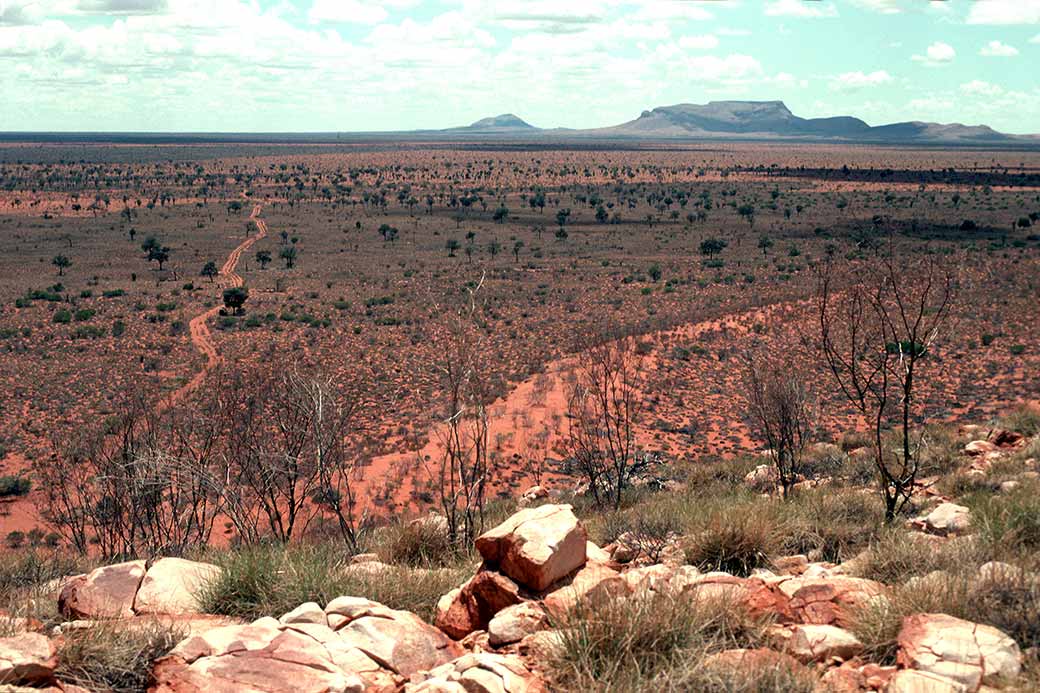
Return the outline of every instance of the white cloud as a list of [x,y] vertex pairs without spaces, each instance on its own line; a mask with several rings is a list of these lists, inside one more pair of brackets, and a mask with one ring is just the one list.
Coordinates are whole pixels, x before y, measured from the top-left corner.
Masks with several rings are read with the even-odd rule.
[[1029,40],[1029,43],[1034,44],[1040,44],[1040,33]]
[[957,54],[955,50],[952,46],[940,41],[932,44],[927,48],[925,55],[913,55],[912,60],[919,62],[932,67],[945,65],[951,63]]
[[308,13],[308,19],[313,23],[325,21],[364,24],[377,24],[387,19],[390,15],[382,6],[357,0],[315,0]]
[[892,82],[893,78],[886,70],[878,70],[870,73],[865,73],[861,71],[849,72],[840,74],[831,79],[830,84],[831,89],[838,91],[851,91],[878,86]]
[[830,2],[809,2],[805,0],[773,0],[766,5],[765,12],[766,16],[789,16],[807,18],[832,17],[838,16],[837,8]]
[[977,0],[972,5],[966,21],[970,24],[993,25],[1015,25],[1040,23],[1040,4],[1034,0]]
[[974,80],[960,85],[960,90],[972,96],[991,97],[998,96],[1004,92],[1003,88],[998,85],[979,80]]
[[1020,53],[1015,47],[1005,44],[998,40],[994,40],[989,42],[980,49],[980,55],[988,57],[1011,57],[1016,56]]
[[885,14],[897,14],[902,11],[899,4],[899,0],[853,0],[854,4],[869,10]]
[[684,36],[679,39],[679,44],[682,48],[690,50],[710,50],[716,48],[719,44],[718,38],[711,34],[699,36]]

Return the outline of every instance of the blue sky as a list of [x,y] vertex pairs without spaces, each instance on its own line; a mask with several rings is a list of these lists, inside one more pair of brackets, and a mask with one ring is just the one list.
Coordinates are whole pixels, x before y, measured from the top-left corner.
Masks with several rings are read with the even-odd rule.
[[798,116],[857,115],[873,125],[910,119],[988,125],[1009,133],[1040,133],[1040,0],[383,0],[0,0],[0,130],[237,131],[352,131],[450,127],[510,111],[539,126],[594,127],[621,123],[654,106],[724,99],[783,100]]

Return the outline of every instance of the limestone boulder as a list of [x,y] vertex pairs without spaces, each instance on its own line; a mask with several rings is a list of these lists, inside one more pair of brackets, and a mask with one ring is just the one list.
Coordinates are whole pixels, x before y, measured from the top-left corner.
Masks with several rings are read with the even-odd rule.
[[207,587],[215,582],[221,574],[221,569],[215,565],[191,561],[179,558],[161,558],[149,567],[142,580],[134,601],[134,612],[140,615],[153,614],[196,614],[202,612],[201,596]]
[[982,456],[998,450],[998,446],[988,440],[975,440],[966,444],[963,451],[968,455],[973,457]]
[[453,639],[460,639],[475,631],[486,629],[491,619],[503,609],[523,601],[520,587],[506,576],[494,571],[482,569],[464,585],[442,596],[438,602],[434,624]]
[[797,623],[848,626],[854,611],[884,598],[885,588],[879,583],[867,579],[836,575],[822,578],[790,578],[769,586],[776,600],[765,609],[777,615],[782,619]]
[[962,685],[966,691],[976,691],[984,684],[998,684],[1019,674],[1021,667],[1021,653],[1015,641],[996,628],[967,621],[943,614],[918,614],[905,618],[898,639],[898,661],[902,667],[944,678]]
[[398,612],[393,618],[378,616],[367,616],[354,620],[336,632],[346,643],[358,649],[385,668],[406,678],[419,671],[431,669],[462,655],[462,649],[439,630],[427,624],[415,615],[408,612]]
[[138,560],[98,568],[87,574],[73,579],[66,583],[59,596],[59,611],[68,618],[102,619],[107,618],[128,618],[134,615],[133,609],[137,593],[146,573],[146,561]]
[[568,505],[554,505],[550,504],[519,511],[500,525],[485,533],[476,540],[476,547],[488,565],[498,570],[521,585],[536,591],[541,591],[585,565],[587,533]]

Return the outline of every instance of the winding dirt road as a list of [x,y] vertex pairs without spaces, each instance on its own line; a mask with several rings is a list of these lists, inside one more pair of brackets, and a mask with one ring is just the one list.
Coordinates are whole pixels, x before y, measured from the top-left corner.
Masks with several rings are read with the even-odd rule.
[[[201,370],[189,381],[170,395],[169,403],[174,403],[199,388],[211,370],[220,363],[221,358],[212,341],[210,331],[207,324],[210,319],[219,313],[222,305],[218,304],[193,318],[189,323],[190,338],[198,351],[206,358],[206,362]],[[267,224],[259,217],[262,208],[262,204],[255,204],[249,218],[257,226],[257,233],[244,241],[232,251],[219,271],[221,289],[243,286],[244,280],[235,271],[242,254],[258,241],[266,236],[268,232]]]

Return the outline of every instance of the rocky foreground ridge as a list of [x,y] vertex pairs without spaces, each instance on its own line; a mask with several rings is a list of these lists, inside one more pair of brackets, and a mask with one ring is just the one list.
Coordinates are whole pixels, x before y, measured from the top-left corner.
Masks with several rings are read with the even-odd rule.
[[[188,636],[152,665],[150,690],[165,693],[244,691],[284,692],[529,693],[554,689],[543,663],[563,642],[573,614],[621,602],[668,598],[700,605],[725,602],[769,621],[763,647],[725,650],[710,656],[710,666],[741,669],[783,669],[814,677],[819,691],[911,693],[962,693],[1016,689],[1024,654],[1013,638],[996,628],[940,613],[916,613],[904,618],[897,636],[895,665],[872,662],[863,643],[849,628],[854,615],[864,609],[884,609],[891,594],[890,586],[854,575],[857,558],[839,565],[799,555],[787,556],[744,577],[722,572],[703,572],[686,563],[677,536],[651,556],[633,549],[625,535],[604,548],[593,544],[571,505],[550,503],[545,491],[536,487],[524,495],[521,510],[477,539],[476,548],[483,560],[471,578],[441,597],[433,623],[357,595],[343,595],[324,604],[305,602],[290,612],[245,623],[201,613],[200,591],[222,571],[218,566],[175,558],[119,563],[52,584],[65,623],[46,634],[34,631],[30,620],[7,618],[10,636],[0,639],[0,684],[37,690],[83,691],[56,678],[57,644],[69,633],[106,620],[130,629],[159,620],[177,623]],[[973,526],[969,508],[940,498],[921,516],[909,522],[905,531],[930,543],[970,541]],[[962,449],[968,473],[981,476],[1022,440],[995,438],[992,432]],[[390,569],[371,554],[354,557],[350,569],[376,576]],[[978,570],[977,581],[1001,580],[1017,570],[1009,565],[991,561]],[[749,475],[747,484],[759,484],[770,471],[763,467]],[[942,579],[931,573],[914,580]]]

